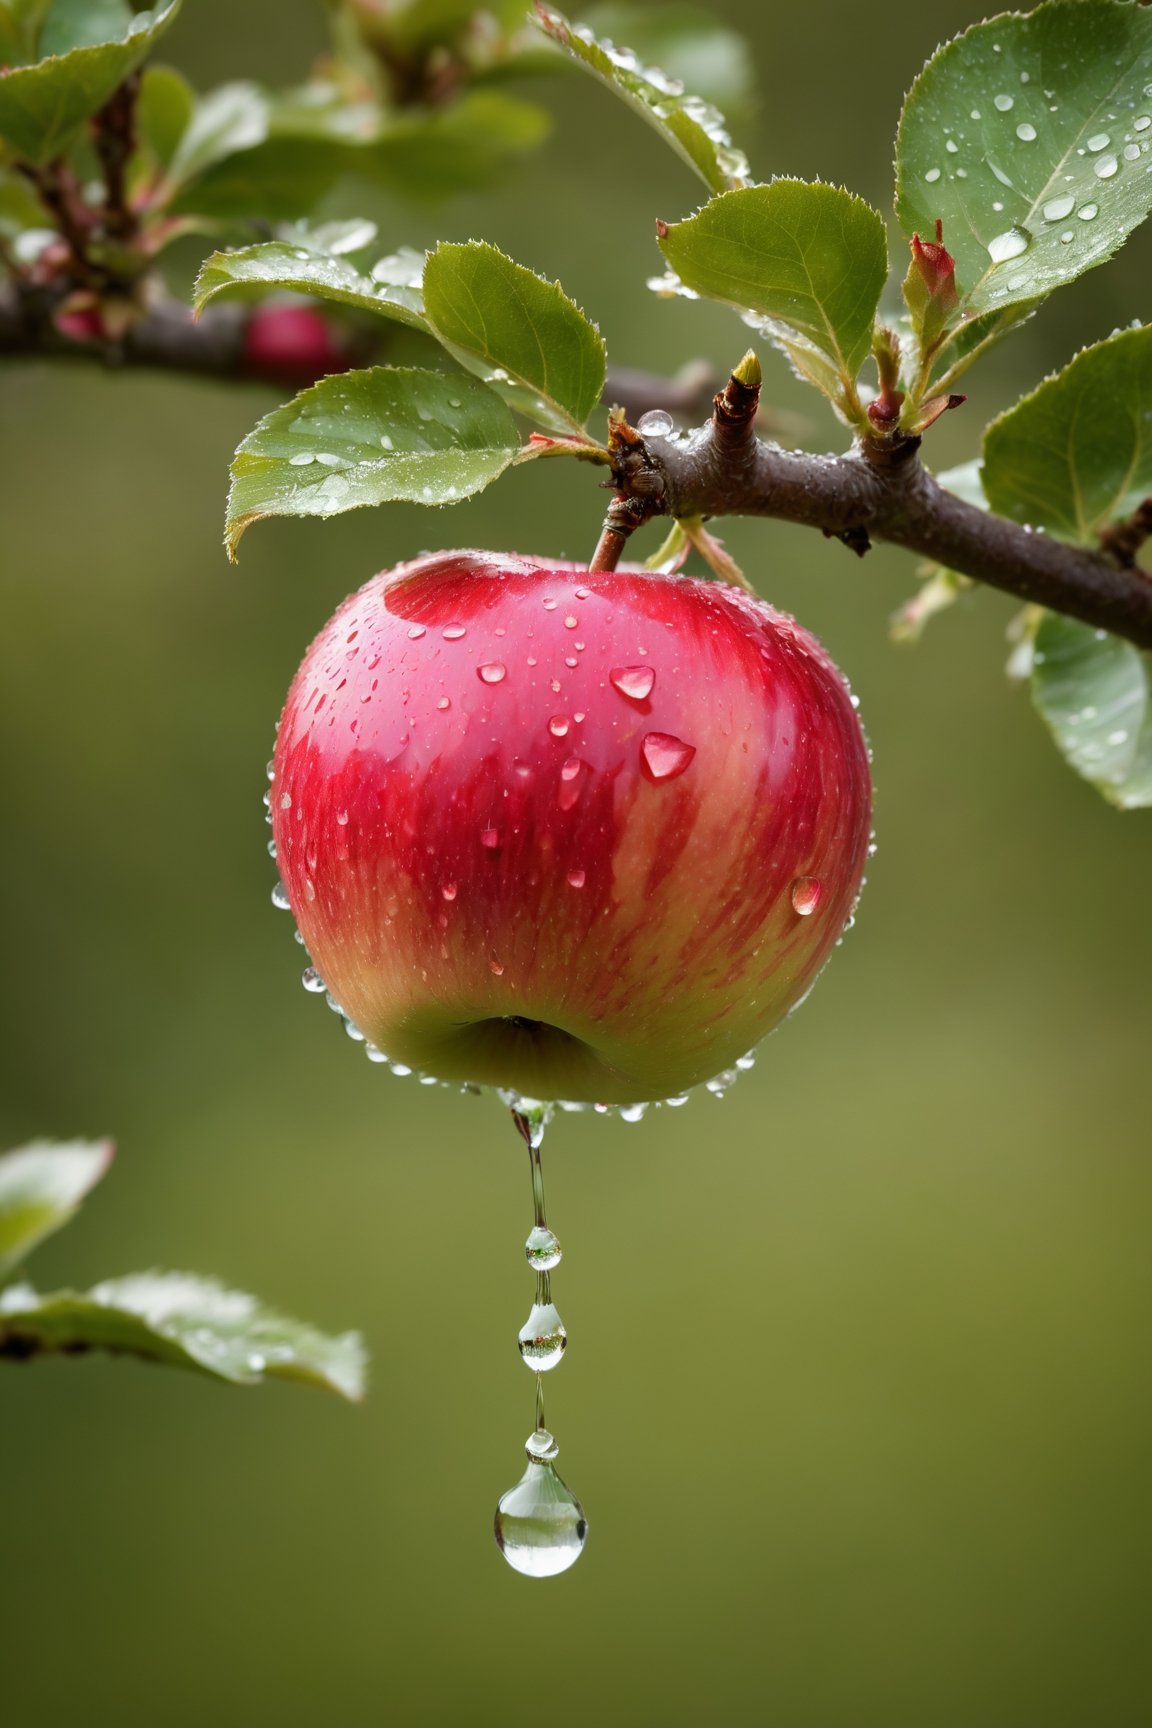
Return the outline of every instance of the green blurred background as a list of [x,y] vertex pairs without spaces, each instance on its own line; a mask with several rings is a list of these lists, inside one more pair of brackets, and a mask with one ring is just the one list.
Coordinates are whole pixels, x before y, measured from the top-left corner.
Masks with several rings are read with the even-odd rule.
[[[732,524],[726,538],[764,592],[819,633],[854,681],[875,749],[879,849],[856,927],[811,1000],[731,1093],[644,1122],[562,1118],[545,1149],[551,1217],[568,1251],[555,1289],[573,1341],[548,1412],[592,1527],[585,1558],[562,1580],[533,1584],[503,1565],[489,1533],[496,1497],[520,1475],[532,1390],[512,1344],[532,1289],[520,1251],[530,1211],[524,1152],[495,1102],[424,1089],[372,1067],[298,982],[303,956],[274,910],[260,799],[276,713],[303,647],[337,602],[371,572],[430,545],[475,544],[575,556],[591,552],[604,503],[592,473],[553,463],[518,472],[449,517],[403,508],[253,530],[234,571],[220,548],[228,456],[277,393],[182,380],[9,366],[0,377],[0,763],[5,969],[0,1140],[110,1133],[120,1147],[111,1179],[35,1265],[47,1287],[159,1264],[217,1273],[333,1330],[361,1325],[374,1355],[371,1397],[362,1409],[282,1385],[253,1394],[122,1361],[47,1362],[0,1372],[3,1533],[0,1710],[7,1728],[225,1724],[771,1722],[794,1728],[1044,1728],[1148,1720],[1148,1106],[1151,820],[1114,814],[1062,767],[1022,692],[1002,678],[1009,602],[976,593],[909,651],[888,645],[887,614],[915,587],[912,559],[880,548],[863,564],[815,535],[777,524]],[[668,372],[697,354],[730,365],[747,334],[721,309],[651,301],[652,220],[694,208],[696,184],[608,95],[574,78],[539,86],[558,114],[552,142],[503,191],[427,212],[346,190],[333,211],[376,213],[386,245],[484,236],[561,281],[600,322],[616,360]],[[763,104],[741,134],[757,170],[844,180],[887,210],[892,136],[902,91],[933,45],[979,13],[894,0],[878,15],[837,0],[764,10],[717,4],[752,39]],[[980,424],[1080,345],[1147,311],[1148,237],[1049,308],[970,381],[971,405],[932,436],[938,466],[975,454]],[[298,78],[323,37],[314,0],[190,0],[166,54],[203,85],[227,77]],[[817,399],[770,361],[771,400],[809,418],[816,448],[838,440]]]

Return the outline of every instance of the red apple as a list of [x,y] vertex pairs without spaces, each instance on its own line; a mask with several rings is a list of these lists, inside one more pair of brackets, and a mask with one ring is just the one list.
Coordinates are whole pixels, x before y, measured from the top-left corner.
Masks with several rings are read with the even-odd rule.
[[866,745],[844,680],[815,639],[766,604],[728,586],[628,568],[596,575],[575,564],[462,550],[425,557],[376,577],[343,604],[309,648],[290,691],[278,735],[270,803],[284,888],[315,966],[342,1009],[389,1059],[442,1078],[508,1087],[529,1096],[626,1104],[675,1094],[718,1073],[775,1026],[808,989],[851,914],[869,846],[870,782]]
[[348,355],[327,320],[312,307],[292,304],[271,304],[257,307],[249,318],[244,335],[244,369],[248,375],[279,383],[311,384],[323,376],[346,371],[349,366]]

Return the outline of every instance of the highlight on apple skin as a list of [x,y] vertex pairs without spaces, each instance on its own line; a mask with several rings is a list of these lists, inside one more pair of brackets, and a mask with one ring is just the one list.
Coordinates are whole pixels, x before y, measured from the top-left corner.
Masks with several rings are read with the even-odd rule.
[[389,1059],[442,1079],[502,1087],[535,1098],[627,1104],[677,1095],[724,1070],[774,1027],[808,990],[852,912],[868,852],[871,796],[867,746],[844,679],[815,639],[773,608],[732,587],[627,567],[601,575],[575,564],[473,550],[429,555],[375,577],[341,606],[307,651],[287,699],[276,743],[271,794],[274,839],[284,888],[313,963],[341,1009]]

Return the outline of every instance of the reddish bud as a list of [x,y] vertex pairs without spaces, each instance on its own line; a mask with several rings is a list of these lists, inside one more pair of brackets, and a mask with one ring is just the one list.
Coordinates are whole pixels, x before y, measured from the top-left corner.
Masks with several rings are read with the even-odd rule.
[[914,265],[931,298],[948,309],[956,304],[958,297],[955,280],[955,261],[944,245],[942,235],[942,221],[938,218],[935,223],[935,241],[922,241],[918,233],[914,234],[910,243]]
[[257,308],[248,323],[245,338],[245,371],[250,375],[275,381],[308,384],[328,374],[347,371],[349,360],[335,334],[323,316],[311,307],[292,305],[267,305]]

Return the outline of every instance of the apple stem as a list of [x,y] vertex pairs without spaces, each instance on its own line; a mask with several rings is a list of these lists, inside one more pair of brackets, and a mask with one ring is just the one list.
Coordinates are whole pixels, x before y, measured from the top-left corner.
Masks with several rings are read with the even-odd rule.
[[609,506],[598,542],[588,566],[590,573],[610,573],[616,569],[627,542],[633,532],[647,520],[652,512],[644,501],[618,494]]

